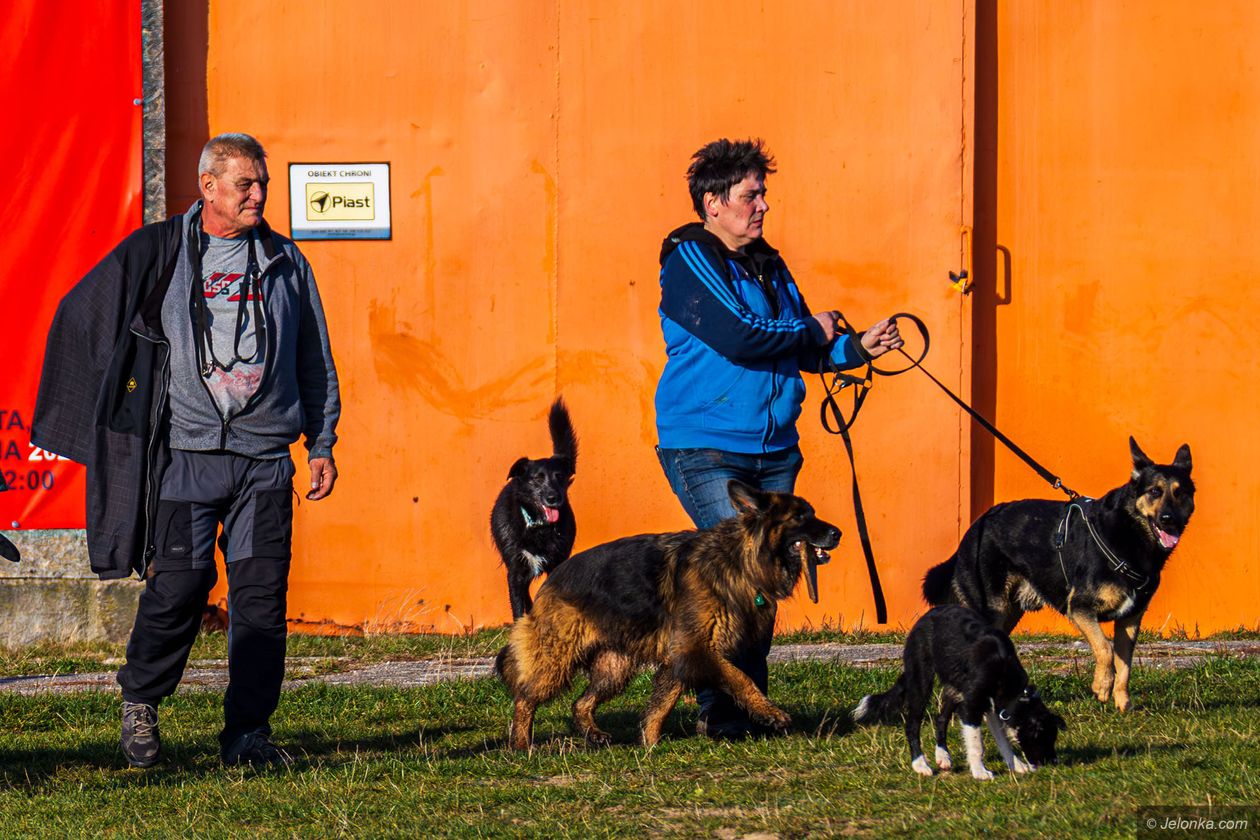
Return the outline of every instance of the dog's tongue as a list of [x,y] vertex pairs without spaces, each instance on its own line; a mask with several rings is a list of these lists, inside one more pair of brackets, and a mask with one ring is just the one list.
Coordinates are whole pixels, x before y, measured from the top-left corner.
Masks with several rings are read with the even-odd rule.
[[1162,546],[1167,549],[1173,549],[1178,543],[1180,538],[1179,535],[1170,534],[1156,527],[1156,530],[1158,538]]
[[560,515],[558,508],[544,507],[543,510],[544,516],[547,522],[551,524],[557,523]]

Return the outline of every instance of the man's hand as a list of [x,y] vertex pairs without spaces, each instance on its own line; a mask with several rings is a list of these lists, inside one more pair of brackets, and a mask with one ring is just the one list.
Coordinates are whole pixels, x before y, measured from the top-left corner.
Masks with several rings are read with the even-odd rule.
[[314,458],[309,461],[311,480],[311,490],[306,496],[307,500],[316,501],[325,498],[332,492],[337,476],[337,470],[332,458]]
[[861,344],[871,358],[877,358],[890,351],[902,347],[904,343],[900,336],[895,321],[885,319],[877,323],[864,332],[861,337]]
[[826,339],[824,343],[829,343],[837,336],[838,321],[840,313],[834,310],[815,313],[810,316],[820,324],[824,331]]

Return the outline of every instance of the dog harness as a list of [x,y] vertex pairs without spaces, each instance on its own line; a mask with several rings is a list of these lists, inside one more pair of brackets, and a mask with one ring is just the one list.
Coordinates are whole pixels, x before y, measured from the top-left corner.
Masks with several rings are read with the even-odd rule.
[[1082,496],[1079,501],[1069,503],[1063,520],[1053,537],[1053,543],[1066,579],[1068,579],[1061,551],[1067,540],[1069,527],[1073,511],[1077,512],[1084,523],[1094,543],[1103,554],[1112,570],[1133,582],[1138,591],[1144,590],[1150,582],[1150,577],[1135,570],[1108,548],[1092,525],[1083,506],[1095,500]]

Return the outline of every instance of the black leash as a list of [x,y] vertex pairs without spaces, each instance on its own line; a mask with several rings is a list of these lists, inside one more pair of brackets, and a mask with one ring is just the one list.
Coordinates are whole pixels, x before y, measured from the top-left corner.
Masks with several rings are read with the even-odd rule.
[[[877,368],[862,346],[857,332],[842,315],[838,318],[839,326],[865,358],[864,373],[859,376],[834,369],[828,360],[824,359],[819,373],[826,392],[820,408],[821,422],[826,432],[841,435],[851,466],[855,516],[875,602],[877,622],[883,625],[887,620],[887,609],[875,563],[859,488],[853,448],[849,433],[874,383],[874,375],[895,376],[917,368],[987,431],[1008,448],[1054,488],[1063,492],[1073,501],[1080,495],[1062,483],[1061,479],[1042,466],[974,409],[960,398],[921,365],[930,347],[930,335],[922,320],[910,313],[896,313],[889,320],[907,320],[913,323],[923,338],[923,349],[916,359],[902,348],[897,349],[910,363],[907,367],[891,370]],[[846,418],[839,405],[838,398],[843,389],[853,387],[853,408]]]

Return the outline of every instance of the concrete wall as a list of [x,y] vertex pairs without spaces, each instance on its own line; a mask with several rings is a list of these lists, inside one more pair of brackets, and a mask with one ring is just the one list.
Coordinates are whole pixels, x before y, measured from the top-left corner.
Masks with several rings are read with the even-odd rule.
[[14,647],[40,642],[125,641],[130,631],[142,583],[136,579],[102,582],[89,572],[84,532],[75,530],[12,532],[4,533],[22,552],[21,564],[0,563],[0,647]]

